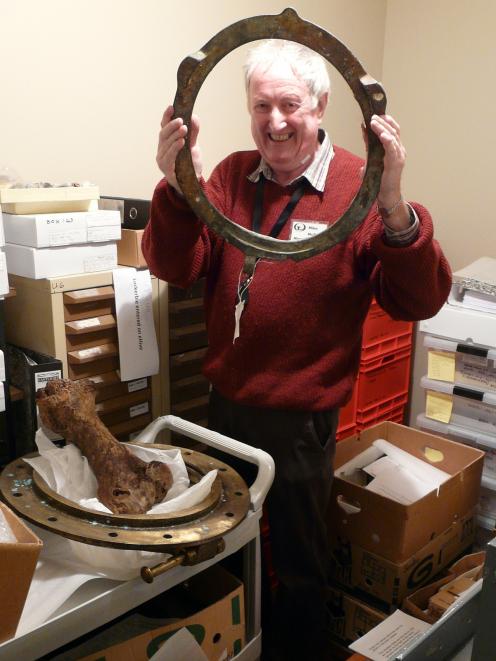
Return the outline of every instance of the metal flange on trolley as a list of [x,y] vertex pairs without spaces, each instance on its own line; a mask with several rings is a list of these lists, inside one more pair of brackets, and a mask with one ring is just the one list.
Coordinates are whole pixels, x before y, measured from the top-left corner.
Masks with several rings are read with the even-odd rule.
[[164,416],[156,419],[140,434],[140,443],[167,448],[153,443],[159,432],[168,429],[231,454],[258,466],[258,476],[249,489],[239,474],[226,464],[202,453],[187,449],[181,449],[192,484],[196,483],[208,472],[216,468],[218,472],[210,493],[196,506],[170,514],[117,515],[98,512],[83,507],[57,494],[33,470],[31,466],[20,458],[7,465],[0,476],[0,491],[5,502],[20,516],[40,527],[78,542],[117,549],[133,549],[171,554],[171,558],[153,568],[143,567],[141,574],[145,581],[150,582],[159,574],[177,565],[191,565],[210,559],[224,550],[224,536],[242,522],[249,509],[259,510],[272,483],[275,463],[267,453],[173,416]]

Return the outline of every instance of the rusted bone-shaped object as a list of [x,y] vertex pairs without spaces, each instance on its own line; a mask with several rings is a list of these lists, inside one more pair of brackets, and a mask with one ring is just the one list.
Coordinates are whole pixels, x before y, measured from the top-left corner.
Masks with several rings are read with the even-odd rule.
[[48,382],[45,388],[37,391],[36,397],[42,423],[48,428],[76,445],[87,459],[96,477],[98,484],[98,499],[115,514],[141,514],[147,512],[154,504],[162,501],[172,484],[172,473],[167,465],[157,461],[147,463],[135,456],[122,444],[117,441],[98,417],[95,405],[95,390],[92,382],[57,379]]

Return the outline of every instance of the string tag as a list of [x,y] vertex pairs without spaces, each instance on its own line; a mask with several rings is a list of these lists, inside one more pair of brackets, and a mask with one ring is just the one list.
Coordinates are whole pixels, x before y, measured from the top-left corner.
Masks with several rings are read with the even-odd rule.
[[240,335],[240,321],[245,308],[248,302],[249,288],[254,276],[256,266],[259,260],[257,258],[250,256],[246,256],[243,267],[240,273],[238,280],[237,295],[234,313],[235,325],[233,340],[233,345]]

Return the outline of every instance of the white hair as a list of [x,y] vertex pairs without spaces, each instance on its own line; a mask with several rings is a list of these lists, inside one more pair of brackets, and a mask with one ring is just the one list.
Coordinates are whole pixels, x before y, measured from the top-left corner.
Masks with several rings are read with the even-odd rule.
[[297,77],[301,79],[307,86],[315,107],[323,94],[330,93],[330,81],[324,59],[314,51],[304,45],[290,41],[278,39],[269,39],[261,42],[249,50],[244,67],[246,92],[248,93],[251,78],[255,70],[260,67],[266,72],[275,61],[281,61],[289,64]]

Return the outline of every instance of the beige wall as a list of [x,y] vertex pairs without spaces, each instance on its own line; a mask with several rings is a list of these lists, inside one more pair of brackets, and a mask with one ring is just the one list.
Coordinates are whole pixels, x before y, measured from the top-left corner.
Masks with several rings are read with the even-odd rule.
[[[496,188],[494,160],[496,149],[495,113],[496,93],[494,82],[496,67],[496,41],[493,34],[496,21],[496,2],[489,0],[388,0],[384,56],[383,81],[389,96],[389,110],[400,118],[408,156],[404,180],[406,195],[423,203],[431,210],[435,224],[435,234],[455,271],[484,255],[496,257]],[[422,336],[418,335],[416,342],[411,392],[410,423],[414,424],[417,414],[425,410],[425,393],[419,386],[420,378],[426,373],[427,361]]]
[[494,82],[496,71],[496,41],[494,37],[496,22],[496,1],[486,0],[389,0],[387,8],[383,79],[389,98],[389,107],[401,120],[404,140],[408,150],[408,162],[405,174],[405,193],[426,204],[434,216],[436,233],[455,271],[483,255],[496,256],[496,188],[494,158],[496,147],[495,117],[496,93]]
[[[1,0],[0,52],[2,67],[1,138],[0,165],[14,167],[26,181],[91,181],[99,185],[102,194],[149,198],[160,175],[155,163],[156,140],[163,109],[175,96],[177,67],[185,56],[197,50],[221,29],[242,18],[260,14],[277,14],[291,3],[301,17],[321,25],[345,42],[374,77],[381,78],[386,0],[279,1],[243,0],[182,0],[178,3],[167,0],[88,0],[84,1],[50,0]],[[202,121],[201,141],[207,174],[215,163],[232,150],[251,147],[241,72],[242,52],[242,48],[230,55],[214,69],[201,89],[195,108]],[[343,82],[337,79],[327,121],[337,142],[356,151],[361,149],[358,107]]]

